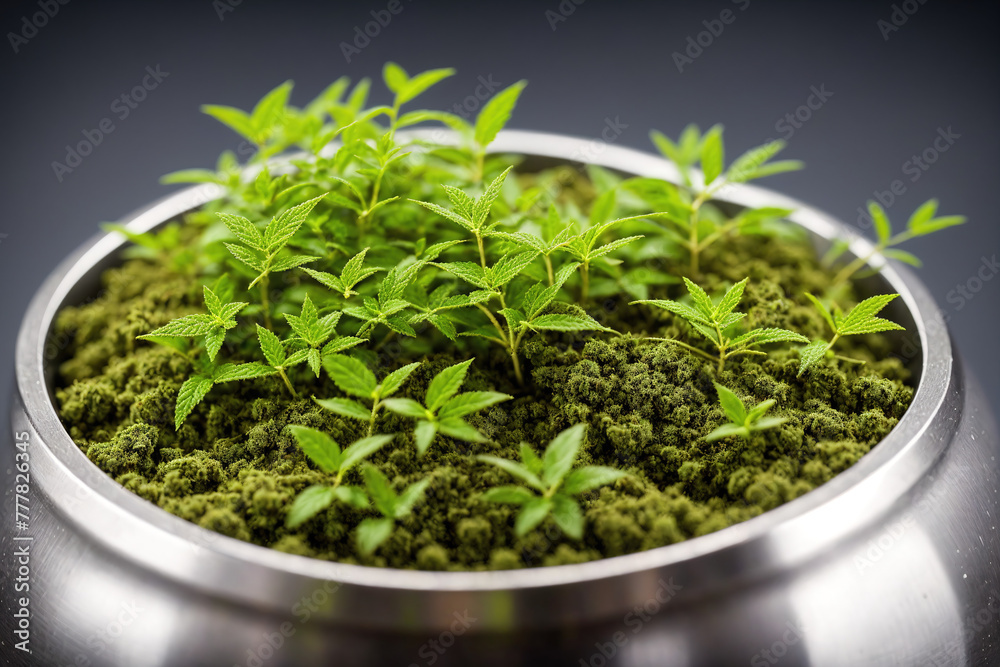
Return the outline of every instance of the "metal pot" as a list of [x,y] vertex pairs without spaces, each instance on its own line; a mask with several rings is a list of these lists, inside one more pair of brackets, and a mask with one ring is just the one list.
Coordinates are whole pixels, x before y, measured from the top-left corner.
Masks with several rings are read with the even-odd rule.
[[[29,527],[3,531],[0,655],[15,664],[144,666],[369,664],[766,665],[1000,665],[1000,461],[1000,439],[979,387],[959,363],[941,314],[923,285],[906,268],[885,265],[869,287],[901,294],[889,316],[908,328],[897,340],[897,352],[911,364],[919,384],[912,404],[893,431],[857,464],[820,488],[757,518],[683,543],[586,564],[486,573],[442,573],[365,568],[289,555],[221,536],[181,520],[123,489],[86,458],[66,433],[53,406],[51,379],[59,341],[51,341],[52,320],[62,305],[79,303],[97,292],[100,272],[116,263],[123,241],[105,235],[64,262],[40,288],[23,322],[17,346],[14,431],[29,460],[30,482],[16,490],[10,479],[3,518],[10,525],[18,505]],[[673,167],[657,156],[564,136],[507,131],[493,147],[543,164],[591,162],[629,174],[678,179]],[[756,187],[731,186],[718,197],[736,207],[766,204],[797,209],[791,219],[811,232],[819,245],[851,234],[843,224],[796,201]],[[136,232],[155,228],[222,194],[214,185],[181,191],[132,216],[127,222]],[[852,253],[866,253],[871,244],[853,234]],[[15,587],[22,567],[28,567],[30,590]],[[30,656],[11,646],[28,636]],[[17,615],[27,603],[28,623]]]

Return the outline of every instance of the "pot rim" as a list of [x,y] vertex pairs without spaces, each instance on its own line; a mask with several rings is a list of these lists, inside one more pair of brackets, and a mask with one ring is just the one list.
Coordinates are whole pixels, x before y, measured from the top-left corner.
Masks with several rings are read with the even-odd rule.
[[[293,555],[219,535],[173,515],[121,487],[86,458],[62,426],[46,383],[46,343],[54,318],[76,283],[127,241],[118,234],[102,234],[61,263],[35,294],[20,330],[16,350],[16,381],[25,415],[38,437],[36,442],[64,483],[86,488],[87,503],[66,503],[65,489],[52,484],[52,507],[120,556],[188,584],[228,597],[284,606],[291,598],[281,592],[281,586],[330,581],[364,591],[429,591],[482,593],[576,586],[600,580],[623,582],[625,577],[655,573],[690,573],[694,579],[722,579],[729,582],[787,567],[813,557],[883,516],[928,470],[945,450],[948,439],[938,432],[943,420],[935,420],[953,381],[953,354],[944,319],[929,293],[909,270],[876,256],[871,263],[898,294],[915,322],[922,366],[912,404],[891,432],[857,463],[813,491],[757,517],[704,536],[645,551],[578,564],[487,572],[432,572],[358,566]],[[628,173],[677,181],[680,175],[670,163],[649,153],[588,139],[537,132],[506,130],[499,135],[490,151],[594,164]],[[872,244],[832,217],[795,200],[759,187],[742,184],[725,187],[715,199],[744,206],[778,206],[796,209],[789,219],[824,239],[850,238],[849,250],[856,255],[872,251]],[[222,195],[222,188],[209,184],[180,190],[127,217],[124,222],[134,231],[146,231]],[[447,131],[410,131],[409,136],[447,140]],[[200,576],[192,566],[192,544],[199,560]],[[338,611],[343,618],[358,618],[350,609]],[[245,582],[272,582],[258,590]]]

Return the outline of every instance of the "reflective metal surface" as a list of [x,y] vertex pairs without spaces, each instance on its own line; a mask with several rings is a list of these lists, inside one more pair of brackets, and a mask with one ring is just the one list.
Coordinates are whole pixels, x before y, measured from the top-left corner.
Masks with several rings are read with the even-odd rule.
[[[901,293],[890,316],[909,330],[898,341],[900,355],[910,362],[919,379],[914,402],[894,430],[868,456],[824,486],[755,519],[694,540],[627,556],[578,565],[489,573],[441,573],[386,570],[336,564],[281,553],[214,534],[168,514],[117,485],[86,459],[61,426],[50,396],[51,361],[58,356],[58,342],[48,339],[54,315],[63,304],[77,303],[97,292],[97,274],[115,262],[122,241],[106,235],[62,264],[40,289],[24,321],[18,341],[13,425],[30,454],[30,528],[0,533],[3,603],[0,607],[0,664],[75,665],[442,665],[446,664],[689,665],[1000,665],[1000,461],[1000,438],[976,383],[959,364],[941,314],[920,282],[907,269],[885,266],[873,286]],[[507,131],[493,148],[558,161],[588,161],[631,174],[677,178],[670,164],[645,153],[568,137]],[[768,204],[796,208],[793,219],[822,240],[849,234],[839,222],[800,203],[759,188],[732,185],[718,197],[739,206]],[[149,230],[219,195],[214,185],[182,190],[128,220],[134,230]],[[14,649],[17,563],[12,554],[30,544],[30,656]],[[4,522],[14,521],[13,482],[4,497]],[[856,238],[851,251],[863,253],[870,245]]]

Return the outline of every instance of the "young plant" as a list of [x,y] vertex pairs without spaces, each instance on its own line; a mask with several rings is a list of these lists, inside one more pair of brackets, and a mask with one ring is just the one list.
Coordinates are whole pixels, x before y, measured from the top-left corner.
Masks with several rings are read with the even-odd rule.
[[351,297],[360,294],[353,289],[359,283],[382,269],[364,266],[365,256],[370,248],[366,247],[349,260],[342,269],[339,276],[329,273],[306,268],[302,269],[309,275],[328,288],[342,295],[343,299],[347,302]]
[[305,345],[306,359],[315,376],[319,377],[322,358],[345,350],[364,342],[365,339],[352,336],[341,336],[331,339],[342,315],[341,311],[334,311],[323,317],[319,317],[318,311],[307,294],[304,298],[300,315],[283,314],[295,335],[290,341],[294,344]]
[[367,518],[359,524],[356,535],[358,549],[364,555],[371,555],[391,535],[396,521],[409,515],[415,505],[423,498],[425,491],[431,480],[424,479],[410,485],[398,495],[383,473],[377,468],[371,465],[365,465],[363,472],[366,487],[375,507],[382,516],[381,518]]
[[476,119],[474,130],[475,149],[474,153],[476,166],[473,178],[473,182],[481,182],[483,178],[486,153],[488,147],[495,139],[500,130],[506,125],[523,89],[527,85],[527,81],[521,80],[499,92],[485,104]]
[[504,486],[491,489],[482,495],[483,500],[517,505],[521,507],[515,522],[515,534],[522,537],[540,524],[550,514],[559,528],[569,537],[576,540],[582,539],[584,524],[583,514],[575,496],[611,483],[626,476],[626,472],[603,466],[586,466],[573,469],[584,437],[585,424],[577,424],[560,433],[550,442],[541,459],[527,443],[521,443],[521,464],[496,456],[481,455],[476,459],[500,468],[526,486]]
[[372,435],[377,414],[385,404],[384,400],[396,393],[403,385],[414,370],[420,366],[420,362],[415,362],[402,367],[387,375],[380,384],[376,381],[376,377],[365,364],[351,357],[336,354],[324,358],[324,367],[341,391],[369,403],[370,407],[352,399],[347,398],[315,399],[320,406],[342,416],[368,422],[368,436]]
[[204,337],[205,350],[210,361],[214,361],[225,340],[228,331],[237,326],[235,318],[249,303],[243,302],[223,303],[219,296],[206,284],[203,288],[204,302],[209,314],[194,314],[180,317],[149,333],[136,337],[139,339],[161,344],[178,350],[177,346],[171,343],[171,339],[190,337],[195,338]]
[[808,342],[807,338],[795,332],[779,328],[760,328],[741,333],[735,333],[735,326],[746,317],[745,313],[733,312],[742,297],[748,278],[737,283],[715,304],[703,289],[685,277],[684,280],[692,300],[693,306],[670,300],[642,300],[631,303],[646,303],[669,311],[684,319],[715,346],[718,355],[714,357],[695,347],[672,339],[657,339],[679,345],[709,360],[717,362],[719,373],[723,370],[726,359],[740,355],[767,355],[756,348],[766,344],[780,342]]
[[214,385],[223,383],[272,376],[277,372],[274,368],[255,362],[247,363],[228,363],[217,366],[207,363],[200,363],[198,372],[186,380],[180,388],[176,402],[175,411],[175,429],[178,430],[192,410],[201,402]]
[[[830,353],[834,345],[842,336],[874,333],[892,330],[904,330],[902,326],[888,320],[875,316],[899,294],[877,295],[864,300],[858,304],[845,315],[837,308],[832,312],[812,294],[806,293],[806,295],[819,311],[833,332],[832,338],[828,341],[819,339],[800,349],[800,363],[799,376]],[[857,363],[857,360],[840,358]]]
[[423,456],[439,432],[449,437],[468,442],[482,442],[486,439],[462,417],[480,411],[497,403],[511,399],[509,395],[497,392],[480,391],[457,393],[463,384],[472,359],[444,369],[433,378],[428,387],[423,405],[413,399],[403,398],[389,398],[382,401],[385,407],[398,414],[418,420],[414,432],[418,455]]
[[730,421],[718,427],[705,436],[705,440],[711,442],[723,438],[733,436],[749,439],[752,433],[776,427],[788,420],[785,418],[764,416],[776,402],[773,398],[758,403],[752,410],[747,410],[744,404],[735,393],[719,383],[715,383],[720,403],[726,415]]
[[312,256],[287,254],[280,256],[281,252],[303,224],[307,216],[325,195],[323,195],[294,206],[274,217],[269,223],[263,233],[246,217],[225,213],[218,213],[219,217],[238,240],[244,245],[225,243],[226,247],[237,260],[257,273],[248,288],[260,283],[261,302],[266,328],[271,329],[268,283],[270,274],[289,270],[319,259]]
[[[661,188],[661,192],[668,200],[666,209],[673,212],[663,215],[682,232],[682,240],[690,255],[690,274],[698,276],[700,267],[700,255],[707,247],[733,230],[737,230],[748,222],[738,220],[724,228],[703,217],[701,208],[725,186],[803,168],[802,162],[793,160],[769,161],[786,146],[783,140],[775,140],[745,152],[724,169],[724,149],[721,125],[715,125],[702,135],[696,125],[688,125],[676,144],[655,130],[651,135],[654,144],[678,167],[686,186],[692,190],[693,199],[672,186]],[[764,209],[757,217],[780,217],[788,213],[783,209]],[[700,165],[703,178],[700,184],[694,183],[690,171],[696,162]]]
[[329,506],[335,499],[357,508],[368,507],[368,500],[363,489],[356,486],[342,485],[344,474],[393,440],[395,435],[376,435],[361,439],[341,451],[339,445],[326,433],[300,425],[290,425],[289,428],[302,451],[323,471],[336,477],[331,485],[317,484],[310,486],[297,495],[286,518],[286,526],[293,530]]
[[[907,221],[907,230],[893,235],[891,224],[883,208],[877,203],[872,201],[868,202],[868,209],[875,228],[878,240],[871,252],[866,255],[858,257],[843,267],[832,280],[831,288],[845,283],[876,254],[895,259],[916,267],[922,266],[920,260],[911,253],[893,247],[908,240],[964,223],[966,218],[959,215],[936,217],[938,202],[932,198],[916,209]],[[825,259],[830,263],[847,248],[846,241],[834,245]]]

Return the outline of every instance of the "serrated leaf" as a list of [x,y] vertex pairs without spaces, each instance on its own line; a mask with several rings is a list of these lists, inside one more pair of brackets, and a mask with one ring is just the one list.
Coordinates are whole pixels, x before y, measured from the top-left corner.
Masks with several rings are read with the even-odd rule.
[[492,143],[501,129],[506,125],[522,91],[527,84],[523,79],[499,92],[485,104],[476,119],[474,131],[474,140],[483,150]]
[[307,488],[297,495],[286,517],[286,526],[291,529],[295,529],[326,508],[332,503],[335,496],[334,488],[323,485],[314,485]]
[[275,261],[272,265],[269,271],[276,273],[286,271],[318,260],[318,257],[302,255],[288,255]]
[[493,502],[509,504],[521,505],[537,497],[526,489],[522,487],[513,486],[493,487],[484,493],[479,497],[486,502]]
[[888,241],[891,235],[891,226],[887,216],[883,208],[877,203],[873,201],[868,201],[868,207],[869,213],[872,220],[880,243],[884,243]]
[[216,327],[206,335],[205,340],[206,353],[210,361],[214,361],[225,340],[226,334],[226,330],[221,327]]
[[826,353],[829,348],[829,344],[823,340],[817,340],[799,349],[800,363],[799,371],[797,375],[800,376],[807,370],[818,362],[823,359]]
[[447,436],[464,441],[478,443],[487,440],[478,430],[460,418],[456,417],[451,417],[442,419],[437,422],[438,431]]
[[490,455],[481,455],[476,457],[479,461],[493,465],[501,469],[535,489],[543,493],[548,490],[539,478],[525,467],[513,461]]
[[363,398],[371,399],[377,385],[376,377],[366,365],[360,361],[351,357],[337,354],[329,354],[323,360],[323,365],[327,372],[340,389],[346,393]]
[[423,456],[432,443],[437,432],[437,428],[436,424],[426,420],[422,420],[417,423],[414,430],[415,445],[419,456]]
[[242,216],[225,213],[220,212],[216,214],[239,241],[253,249],[260,251],[265,251],[264,238],[259,229],[248,219]]
[[747,413],[745,406],[735,393],[719,383],[715,382],[714,384],[717,391],[720,404],[730,421],[736,424],[742,425],[746,421]]
[[363,460],[366,459],[393,440],[396,435],[374,435],[359,440],[349,446],[343,450],[342,457],[339,468],[341,472],[349,470]]
[[258,272],[263,272],[264,268],[263,261],[257,253],[248,248],[227,242],[225,246],[235,258],[244,264]]
[[827,307],[816,297],[806,291],[805,296],[811,301],[827,323],[832,331],[836,332],[837,328],[832,315]]
[[313,209],[325,196],[324,194],[292,207],[275,216],[267,226],[264,235],[264,243],[268,251],[272,253],[286,244],[299,229]]
[[713,314],[716,309],[707,293],[699,286],[687,278],[683,277],[684,282],[695,306],[702,314],[704,318],[709,322],[713,321]]
[[392,533],[394,526],[393,520],[389,518],[385,518],[377,519],[369,518],[362,521],[356,530],[357,545],[360,552],[365,555],[370,555],[376,551],[378,547],[388,539]]
[[211,333],[217,325],[211,316],[204,314],[194,314],[178,318],[159,328],[147,334],[138,336],[141,340],[153,336],[195,337]]
[[596,249],[590,254],[591,258],[596,258],[604,256],[611,252],[640,239],[645,237],[641,235],[637,235],[615,240]]
[[685,304],[670,300],[638,300],[630,303],[633,304],[641,303],[651,305],[666,310],[682,317],[691,322],[698,322],[707,325],[711,324],[710,320],[699,311]]
[[571,496],[575,496],[605,485],[611,484],[628,475],[623,471],[604,466],[586,466],[571,471],[564,481],[561,492]]
[[784,140],[776,140],[749,150],[734,160],[727,171],[727,181],[737,183],[752,179],[759,168],[784,148],[785,144]]
[[451,274],[456,276],[477,287],[488,289],[492,287],[485,274],[481,266],[472,262],[453,262],[449,263],[436,263],[435,266],[442,269]]
[[554,314],[540,316],[529,322],[528,326],[535,330],[568,331],[598,331],[613,332],[614,330],[603,326],[588,315]]
[[203,399],[214,384],[212,378],[200,375],[196,375],[185,381],[180,388],[175,407],[175,430],[179,430],[180,426],[191,412]]
[[456,394],[464,382],[469,367],[473,360],[469,359],[444,369],[433,378],[429,385],[426,393],[425,404],[429,410],[436,413],[446,401]]
[[583,441],[586,426],[582,424],[577,424],[560,432],[547,447],[543,457],[543,471],[542,480],[544,484],[550,488],[556,486],[561,482],[572,467]]
[[324,408],[342,416],[368,422],[371,417],[371,411],[367,408],[356,401],[351,399],[339,398],[331,399],[315,399],[317,404]]
[[306,273],[325,286],[334,291],[340,293],[347,291],[347,290],[340,278],[332,274],[307,268],[303,269]]
[[408,417],[422,419],[427,417],[427,412],[426,408],[416,401],[408,398],[390,398],[383,401],[386,408],[395,413]]
[[221,105],[202,105],[201,111],[219,121],[245,138],[255,143],[256,135],[255,129],[249,114],[239,109],[232,107]]
[[456,70],[449,68],[442,68],[426,71],[416,75],[405,82],[396,93],[395,104],[398,107],[410,101],[440,81],[453,75]]
[[277,373],[275,369],[257,362],[251,362],[240,364],[225,364],[216,369],[214,376],[214,382],[219,383],[251,379],[271,376]]
[[720,302],[715,308],[713,315],[714,320],[721,322],[723,318],[731,313],[742,298],[744,290],[749,278],[745,278],[728,290]]
[[513,165],[506,169],[488,185],[484,192],[476,201],[473,210],[473,220],[477,228],[481,228],[488,217],[492,207],[495,202],[500,195],[506,178],[513,168]]
[[368,341],[362,338],[350,336],[341,336],[330,341],[323,347],[321,355],[324,357],[352,348]]
[[717,125],[709,129],[702,138],[700,157],[701,166],[704,176],[704,182],[706,186],[711,185],[722,172],[724,159],[724,152],[722,140],[722,128]]
[[858,333],[857,329],[874,320],[879,320],[874,316],[893,300],[899,296],[898,294],[882,294],[865,299],[852,309],[842,320],[837,332],[842,335],[849,335],[853,333]]
[[275,367],[282,367],[286,358],[286,353],[284,348],[277,336],[267,329],[258,324],[256,327],[260,346],[266,360],[269,365]]
[[473,232],[476,228],[473,222],[450,210],[433,203],[409,199],[413,202],[425,208],[438,215],[454,222],[458,224],[462,227]]
[[552,516],[557,526],[571,539],[579,540],[583,538],[584,519],[583,514],[577,502],[568,496],[561,494],[556,494],[553,498]]
[[732,347],[737,348],[743,346],[754,346],[768,344],[778,342],[809,342],[806,337],[798,333],[783,329],[777,328],[761,328],[746,333],[734,339],[730,343]]
[[286,81],[269,92],[256,104],[251,114],[251,122],[254,127],[256,136],[259,143],[266,139],[274,125],[281,121],[292,87],[292,81]]
[[420,366],[421,362],[414,362],[400,368],[387,375],[383,380],[379,387],[378,392],[380,398],[389,397],[398,391],[415,369]]
[[342,454],[339,445],[327,434],[321,431],[304,426],[292,424],[287,427],[294,437],[300,449],[317,465],[326,472],[335,473],[339,471],[342,465]]

